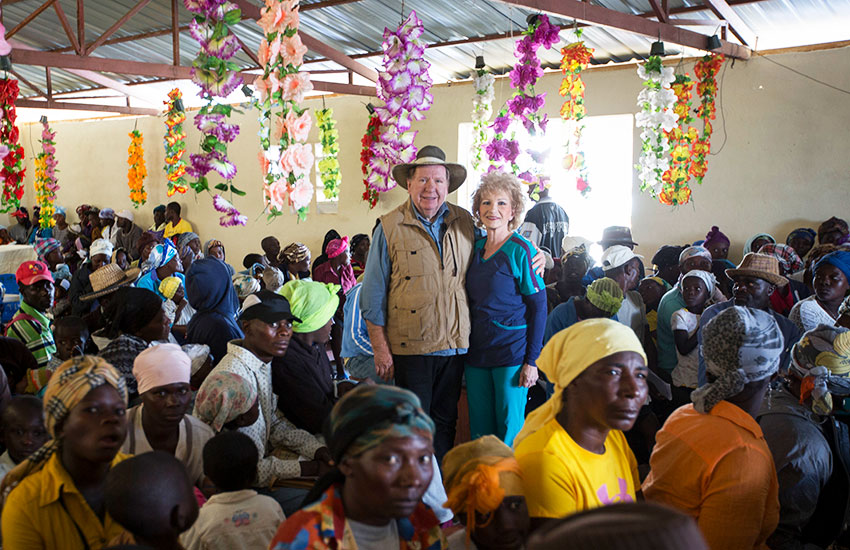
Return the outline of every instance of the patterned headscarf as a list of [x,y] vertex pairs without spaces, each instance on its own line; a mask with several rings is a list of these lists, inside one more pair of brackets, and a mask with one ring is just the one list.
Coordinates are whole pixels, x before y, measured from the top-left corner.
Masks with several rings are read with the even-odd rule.
[[[179,250],[181,257],[191,253],[194,256],[195,253],[188,247],[189,243],[195,240],[199,240],[199,236],[193,232],[183,232],[178,237],[177,247]],[[202,257],[202,253],[198,254]]]
[[297,263],[302,261],[310,256],[310,252],[307,246],[301,243],[292,243],[283,250],[283,255],[288,263]]
[[620,352],[637,352],[646,363],[646,355],[640,342],[632,329],[616,321],[608,319],[589,319],[577,323],[555,334],[544,347],[537,361],[538,367],[554,385],[554,393],[546,402],[527,416],[524,426],[514,440],[514,449],[524,439],[541,428],[561,411],[563,400],[563,392],[571,382],[595,362]]
[[759,233],[752,236],[746,243],[744,247],[743,254],[745,255],[752,252],[759,252],[752,249],[752,246],[755,241],[759,239],[763,239],[767,240],[771,243],[776,243],[776,239],[769,234],[765,233]]
[[844,220],[834,216],[821,224],[818,229],[818,240],[820,241],[824,234],[834,231],[838,231],[846,236],[848,233],[848,223]]
[[818,234],[812,229],[810,228],[797,228],[790,232],[786,239],[786,244],[790,244],[791,239],[800,238],[810,241],[812,243],[814,243]]
[[74,407],[91,391],[107,383],[118,391],[126,406],[128,398],[127,389],[123,376],[105,360],[96,356],[87,355],[75,357],[61,364],[49,379],[43,399],[46,428],[51,438],[48,442],[9,472],[3,480],[0,492],[5,496],[9,488],[13,487],[28,476],[41,470],[47,461],[61,447],[61,440],[57,439],[56,427],[64,422]]
[[261,290],[260,284],[258,280],[250,275],[246,274],[237,274],[232,277],[232,282],[238,297],[241,300],[252,294]]
[[293,315],[302,321],[293,322],[293,331],[297,333],[308,333],[322,328],[333,316],[339,306],[339,297],[338,293],[341,287],[335,284],[301,280],[290,280],[277,292],[288,300]]
[[586,289],[586,297],[589,302],[610,316],[614,316],[621,307],[624,297],[622,290],[618,284],[614,280],[607,277],[603,277],[592,282]]
[[710,251],[706,248],[702,246],[689,246],[682,251],[679,256],[679,263],[680,265],[690,258],[698,256],[703,257],[711,261],[712,257]]
[[762,380],[775,374],[779,367],[784,341],[782,334],[772,315],[763,311],[735,305],[721,312],[704,327],[702,348],[707,371],[717,379],[690,393],[696,411],[707,413],[719,402],[734,396],[741,392],[747,383]]
[[210,239],[205,243],[203,247],[203,251],[204,257],[209,257],[210,249],[218,247],[222,248],[223,253],[225,251],[225,247],[221,241],[216,239]]
[[589,264],[593,264],[593,260],[588,256],[588,252],[591,242],[583,237],[577,236],[567,236],[562,237],[562,251],[561,262],[566,263],[568,257],[576,255],[583,256],[588,260]]
[[35,243],[34,248],[39,260],[45,262],[46,262],[46,256],[54,250],[58,250],[61,249],[61,243],[57,239],[51,238],[44,239],[40,239]]
[[800,402],[803,403],[807,398],[812,397],[812,409],[816,414],[826,415],[831,413],[833,408],[832,395],[843,396],[850,395],[850,329],[822,324],[806,333],[793,347],[790,371],[801,379]]
[[758,253],[772,256],[776,258],[780,265],[780,271],[783,276],[802,270],[805,264],[793,248],[788,245],[782,244],[771,243],[762,246]]
[[199,390],[196,399],[194,413],[196,417],[210,426],[216,432],[220,432],[225,425],[251,409],[258,397],[256,384],[235,373],[229,372],[214,372],[204,381]]
[[708,291],[707,296],[711,297],[717,284],[715,276],[710,272],[698,270],[693,270],[682,276],[682,282],[686,278],[697,278],[703,281]]
[[274,267],[269,267],[264,270],[262,276],[265,288],[273,292],[278,292],[285,283],[285,278],[282,271]]
[[651,277],[646,277],[642,280],[647,280],[652,281],[663,287],[664,293],[672,288],[672,285],[664,279],[660,277],[656,276],[649,276]]
[[[521,471],[512,449],[495,436],[488,435],[454,447],[444,457],[442,471],[448,498],[443,507],[450,509],[457,515],[462,513],[466,515],[467,542],[476,527],[476,512],[485,515],[490,514],[500,506],[506,496],[524,496]],[[481,527],[488,525],[493,518],[491,515]]]
[[142,275],[164,266],[170,261],[177,256],[177,250],[174,245],[170,240],[166,239],[163,243],[156,245],[152,250],[147,260],[142,267]]

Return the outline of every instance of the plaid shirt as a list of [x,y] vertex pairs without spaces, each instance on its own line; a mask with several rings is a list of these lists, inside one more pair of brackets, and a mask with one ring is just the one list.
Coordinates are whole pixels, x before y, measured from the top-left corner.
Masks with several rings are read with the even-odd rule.
[[[40,368],[46,366],[57,349],[53,337],[50,327],[51,320],[43,313],[33,308],[25,302],[21,302],[20,308],[12,322],[7,328],[6,336],[14,338],[24,343],[35,358]],[[30,318],[17,318],[24,315]]]

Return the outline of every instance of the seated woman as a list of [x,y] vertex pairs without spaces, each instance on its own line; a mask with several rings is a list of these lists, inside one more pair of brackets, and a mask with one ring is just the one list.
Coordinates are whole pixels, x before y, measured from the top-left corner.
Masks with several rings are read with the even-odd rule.
[[242,338],[244,334],[236,320],[240,306],[236,291],[224,263],[211,257],[194,262],[185,279],[186,298],[196,311],[187,325],[186,330],[186,342],[208,345],[211,351],[215,366],[227,352],[227,345],[229,341]]
[[287,280],[298,280],[305,279],[310,280],[311,276],[310,267],[310,260],[311,256],[310,251],[306,245],[296,242],[289,245],[283,250],[282,255],[284,261],[281,267]]
[[723,260],[727,259],[730,245],[730,241],[726,235],[720,231],[719,226],[712,226],[701,245],[710,252],[713,260]]
[[448,549],[453,550],[519,550],[525,547],[525,541],[529,531],[529,521],[520,468],[511,449],[495,436],[489,435],[459,445],[448,452],[444,458],[442,467],[448,496],[446,507],[451,509],[465,528],[448,536]]
[[201,259],[204,257],[201,251],[201,244],[199,236],[195,233],[191,232],[186,232],[181,234],[177,238],[177,248],[181,263],[183,273],[187,272],[189,268],[195,260]]
[[777,287],[770,296],[770,307],[782,315],[787,316],[795,304],[811,295],[809,290],[803,282],[790,279],[791,275],[803,269],[805,265],[791,246],[780,244],[767,244],[760,248],[759,253],[775,257],[779,264],[780,274],[788,279],[788,283],[781,287]]
[[803,331],[809,331],[822,324],[834,325],[839,315],[837,311],[850,290],[850,252],[842,250],[837,250],[826,255],[815,263],[813,269],[814,278],[813,285],[815,294],[795,304],[788,317]]
[[558,518],[584,510],[613,503],[634,501],[640,486],[636,460],[622,432],[632,428],[648,395],[646,357],[642,345],[630,328],[610,319],[592,319],[577,323],[554,336],[544,348],[538,361],[539,367],[555,385],[555,393],[545,404],[530,414],[515,443],[515,454],[523,473],[525,493],[533,528],[550,518]]
[[706,324],[702,331],[702,348],[711,381],[691,394],[692,403],[679,408],[671,415],[657,434],[655,447],[650,459],[651,472],[642,487],[647,499],[674,507],[695,518],[711,550],[745,550],[765,548],[765,540],[775,529],[779,515],[777,476],[772,456],[755,418],[772,377],[778,370],[784,345],[782,334],[772,315],[764,311],[734,305],[723,311]]
[[2,517],[3,548],[11,550],[55,549],[80,550],[99,550],[125,530],[110,517],[105,508],[105,480],[112,466],[128,457],[118,452],[126,435],[126,413],[127,395],[124,378],[103,359],[93,356],[77,357],[62,364],[49,381],[45,396],[45,425],[52,438],[41,448],[7,474],[0,489],[3,495],[12,489],[5,500]]
[[790,370],[781,382],[774,385],[769,398],[763,401],[758,419],[776,466],[779,484],[779,525],[767,541],[770,548],[777,550],[797,550],[814,546],[821,548],[830,547],[844,530],[844,516],[850,496],[847,492],[847,459],[842,457],[842,440],[846,441],[847,426],[845,422],[829,421],[843,399],[850,394],[850,330],[822,325],[808,333],[794,345]]
[[134,455],[154,451],[163,451],[174,456],[185,465],[192,483],[200,487],[203,480],[203,447],[214,434],[213,430],[203,422],[187,414],[191,398],[190,381],[191,359],[177,344],[161,344],[149,348],[138,355],[134,362],[133,373],[138,383],[138,390],[141,400],[140,404],[128,410],[128,436],[122,447],[123,452]]
[[358,386],[342,398],[333,409],[324,432],[335,466],[319,480],[305,499],[306,506],[282,523],[269,548],[279,550],[300,547],[322,550],[345,547],[369,549],[387,548],[414,549],[446,549],[447,545],[436,517],[421,501],[436,468],[432,461],[434,423],[422,409],[418,398],[411,391],[384,385]]
[[232,372],[214,372],[204,382],[196,397],[194,414],[200,420],[207,424],[217,433],[226,429],[232,430],[253,425],[259,417],[259,399],[256,386],[239,374]]
[[623,299],[623,292],[619,285],[611,279],[603,277],[593,281],[588,287],[584,297],[572,297],[565,302],[557,306],[549,315],[546,322],[543,341],[544,345],[557,333],[583,320],[599,318],[610,318],[617,320],[616,313],[621,306]]
[[95,303],[80,301],[80,296],[92,293],[92,287],[89,278],[93,272],[110,262],[114,246],[108,240],[100,239],[93,242],[89,250],[89,259],[80,266],[72,276],[68,293],[68,297],[72,306],[72,314],[83,318],[97,308]]
[[162,280],[168,277],[173,276],[178,277],[185,285],[185,278],[182,272],[182,266],[176,249],[170,240],[166,240],[161,244],[157,244],[152,250],[142,269],[142,274],[140,278],[136,283],[136,287],[147,289],[158,295],[163,302],[167,299],[160,292],[159,287]]
[[786,244],[794,249],[799,258],[805,258],[815,243],[817,237],[817,233],[813,229],[800,227],[790,232],[786,239]]
[[321,433],[322,427],[340,393],[351,386],[350,381],[336,389],[334,379],[334,373],[327,354],[326,346],[329,340],[333,317],[339,304],[338,285],[299,280],[286,282],[279,293],[289,302],[292,313],[296,318],[292,326],[293,335],[285,354],[272,360],[272,389],[279,396],[278,408],[286,418],[298,427],[315,434]]
[[516,177],[502,172],[491,172],[482,176],[480,185],[474,193],[472,211],[477,226],[486,229],[486,237],[475,239],[472,256],[466,276],[466,290],[469,302],[471,331],[464,369],[466,381],[470,428],[473,439],[491,433],[510,445],[523,425],[529,387],[535,386],[538,378],[536,363],[541,348],[547,310],[544,280],[533,271],[531,261],[536,249],[532,243],[515,231],[519,227],[523,209],[523,192]]
[[140,259],[132,261],[131,267],[142,267],[147,262],[151,252],[156,245],[163,242],[162,233],[158,233],[151,231],[145,231],[139,238],[136,244],[136,252]]
[[117,290],[110,303],[107,315],[111,322],[105,335],[112,340],[99,354],[122,374],[126,382],[131,401],[138,397],[137,382],[133,374],[133,364],[137,356],[154,341],[166,341],[168,336],[169,324],[159,297],[147,289],[126,287]]
[[657,333],[658,307],[664,294],[672,288],[668,282],[659,276],[653,276],[642,279],[638,286],[637,290],[640,294],[646,307],[646,316],[650,331],[650,336],[655,344],[657,341]]
[[765,244],[775,244],[776,240],[770,235],[766,233],[758,233],[750,238],[746,243],[743,250],[743,255],[753,252],[754,253],[758,252]]
[[587,252],[590,242],[582,237],[565,236],[562,242],[562,252],[560,273],[557,282],[547,286],[547,307],[549,314],[557,306],[573,297],[583,297],[586,292],[586,287],[582,280],[594,262]]
[[368,235],[360,233],[353,236],[351,240],[351,263],[355,279],[358,279],[364,272],[370,246],[370,239]]
[[220,240],[214,239],[210,239],[204,244],[203,251],[203,258],[212,258],[221,261],[227,268],[230,279],[235,275],[235,270],[230,264],[226,263],[226,254],[224,245]]

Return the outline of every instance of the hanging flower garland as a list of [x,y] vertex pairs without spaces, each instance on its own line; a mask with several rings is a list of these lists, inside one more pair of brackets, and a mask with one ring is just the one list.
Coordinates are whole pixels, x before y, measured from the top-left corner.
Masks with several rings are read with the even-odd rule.
[[[564,75],[559,91],[560,95],[566,98],[559,115],[567,122],[568,129],[567,133],[568,137],[563,165],[575,178],[577,188],[585,197],[590,191],[584,153],[581,147],[581,138],[584,127],[582,120],[586,115],[584,100],[585,85],[581,76],[582,71],[589,65],[594,49],[586,47],[583,41],[579,40],[561,49],[562,58],[561,69]],[[582,29],[576,29],[577,38],[581,38]]]
[[396,183],[391,177],[391,170],[394,165],[414,161],[417,151],[414,141],[417,131],[410,130],[412,122],[425,119],[424,112],[430,108],[434,98],[429,91],[432,84],[428,71],[430,64],[423,58],[425,46],[419,38],[425,29],[414,10],[394,32],[385,27],[382,44],[384,71],[380,73],[377,88],[377,97],[386,103],[383,107],[375,107],[383,130],[378,139],[372,142],[367,177],[368,185],[376,191],[385,192],[395,187]]
[[674,79],[673,68],[663,67],[660,56],[651,56],[644,65],[639,66],[637,72],[644,81],[644,88],[639,94],[637,103],[641,110],[636,116],[636,125],[643,130],[641,134],[642,148],[638,164],[636,165],[641,191],[648,191],[653,198],[663,191],[663,174],[668,170],[670,146],[666,134],[676,126],[677,117],[673,109],[676,97],[671,88]]
[[324,188],[324,194],[327,199],[333,199],[339,197],[339,186],[341,182],[341,177],[338,157],[339,151],[339,146],[338,142],[339,136],[332,109],[324,108],[316,112],[316,117],[319,129],[319,140],[322,145],[322,152],[324,156],[319,162],[320,175]]
[[200,149],[203,153],[190,155],[190,166],[186,171],[194,180],[188,184],[197,193],[211,190],[207,174],[214,171],[227,181],[214,186],[215,190],[226,191],[240,196],[246,194],[234,186],[231,182],[237,171],[236,167],[227,156],[227,144],[232,142],[239,133],[238,125],[226,123],[234,109],[230,105],[214,104],[214,97],[225,98],[243,83],[238,71],[239,67],[230,60],[241,47],[229,27],[241,21],[241,11],[233,4],[224,0],[184,0],[185,7],[196,15],[190,24],[190,31],[194,39],[200,43],[200,49],[193,63],[192,79],[201,89],[200,96],[207,102],[195,117],[195,125],[202,133]]
[[266,36],[261,43],[258,56],[265,72],[256,79],[255,84],[260,94],[260,134],[262,149],[260,159],[264,180],[264,200],[270,219],[280,215],[290,206],[296,210],[299,219],[305,219],[313,194],[313,186],[308,178],[315,159],[310,145],[306,143],[313,122],[308,112],[299,106],[305,93],[313,89],[308,72],[299,72],[306,49],[298,35],[299,9],[298,0],[267,0],[259,22]]
[[535,94],[534,86],[543,74],[540,60],[537,56],[537,52],[540,48],[549,49],[559,41],[559,27],[552,25],[546,15],[538,15],[530,21],[528,28],[523,32],[523,36],[517,43],[514,54],[519,60],[510,73],[511,85],[516,91],[499,113],[491,126],[494,134],[492,139],[485,149],[490,160],[490,170],[508,169],[528,184],[539,184],[537,177],[528,170],[520,172],[520,168],[516,161],[520,153],[519,143],[513,133],[507,134],[512,120],[519,121],[529,134],[545,133],[549,115],[540,116],[539,112],[545,104],[545,93]]
[[39,219],[39,228],[46,229],[55,225],[53,218],[55,211],[53,206],[59,186],[56,175],[58,163],[55,158],[55,132],[50,129],[45,118],[41,123],[43,127],[41,140],[42,150],[35,158],[35,177],[34,184],[36,195],[36,202],[40,208]]
[[488,140],[489,135],[488,126],[493,113],[492,104],[495,97],[494,87],[495,77],[485,69],[478,69],[473,79],[473,83],[476,93],[473,99],[472,119],[473,123],[473,141],[470,151],[473,169],[480,170],[481,166],[484,161],[484,147]]
[[215,210],[223,214],[220,218],[220,226],[226,227],[230,227],[238,225],[247,225],[247,217],[243,215],[228,201],[219,194],[215,194],[213,198],[213,205]]
[[24,149],[18,142],[19,138],[19,130],[15,124],[16,116],[15,102],[19,93],[18,80],[6,79],[0,79],[0,104],[2,108],[2,120],[0,120],[0,159],[2,159],[2,170],[0,170],[0,179],[3,185],[2,197],[0,197],[0,211],[5,212],[17,209],[20,205],[20,200],[24,193],[24,187],[23,180],[26,170],[23,165]]
[[371,113],[369,119],[365,133],[361,140],[362,147],[360,156],[361,160],[361,170],[364,176],[363,182],[366,189],[362,195],[362,199],[368,203],[371,209],[375,207],[378,201],[378,192],[370,186],[368,178],[368,173],[372,155],[372,144],[379,139],[380,135],[381,121],[376,113]]
[[188,189],[188,185],[184,176],[186,172],[186,162],[184,156],[186,152],[185,145],[186,134],[183,128],[183,123],[185,119],[185,111],[177,108],[182,106],[182,93],[177,87],[168,93],[169,100],[165,102],[167,109],[165,123],[168,129],[164,138],[165,158],[165,164],[164,169],[166,173],[167,185],[167,196],[170,197],[177,193],[185,194]]
[[147,176],[147,172],[144,158],[143,139],[142,133],[135,129],[128,134],[131,139],[131,143],[128,149],[128,185],[131,191],[130,197],[135,209],[146,203],[147,198],[147,194],[144,188],[144,180]]
[[658,199],[662,204],[674,206],[689,203],[691,192],[688,184],[690,176],[689,170],[691,163],[691,147],[698,137],[696,129],[688,125],[693,121],[691,114],[691,91],[694,85],[693,81],[688,74],[677,74],[671,88],[677,98],[673,110],[678,118],[676,126],[666,134],[671,151],[670,167],[663,174],[663,189],[658,195]]
[[702,134],[693,146],[693,158],[691,164],[690,172],[700,185],[707,171],[707,158],[710,152],[710,139],[713,132],[713,127],[711,120],[715,120],[716,112],[715,100],[717,92],[717,85],[716,76],[725,60],[725,56],[721,54],[711,54],[705,56],[695,64],[694,72],[699,81],[697,85],[697,93],[701,99],[701,103],[696,115],[703,120],[704,125]]

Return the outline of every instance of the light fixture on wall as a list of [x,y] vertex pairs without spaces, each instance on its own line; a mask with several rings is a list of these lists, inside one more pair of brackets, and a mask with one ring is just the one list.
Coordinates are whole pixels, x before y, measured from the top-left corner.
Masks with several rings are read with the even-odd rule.
[[486,65],[485,62],[483,54],[478,56],[476,56],[475,64],[475,68],[479,70],[484,69]]
[[253,96],[253,92],[251,88],[246,84],[241,87],[242,94],[243,93],[246,98],[250,98]]
[[47,115],[42,115],[39,120],[40,120],[40,123],[45,124],[47,124],[48,120],[46,116]]
[[662,57],[666,55],[664,45],[664,43],[660,41],[657,41],[652,43],[650,51],[650,56],[657,56]]
[[12,66],[11,59],[9,55],[0,56],[0,69],[7,72],[12,70]]
[[717,34],[715,34],[707,38],[707,51],[714,51],[722,47],[721,41]]
[[375,114],[375,110],[374,106],[370,103],[367,103],[365,106],[370,115],[371,115]]

